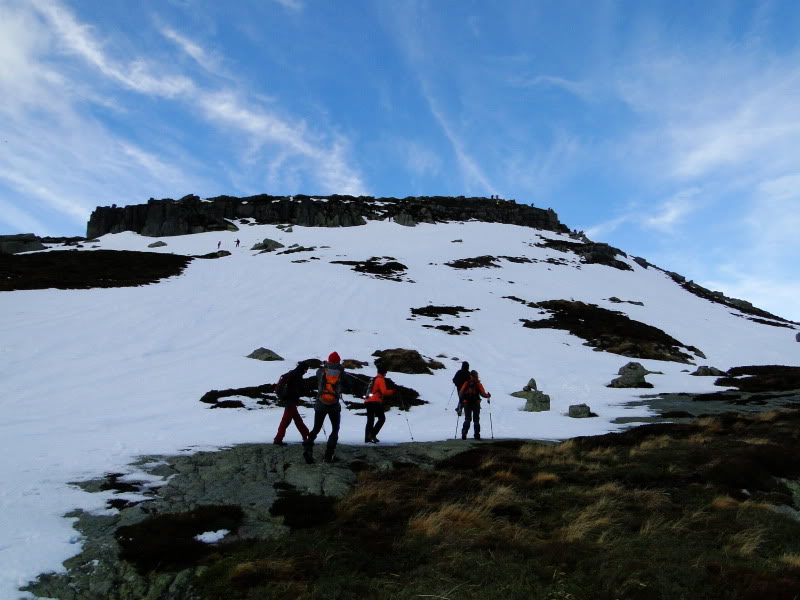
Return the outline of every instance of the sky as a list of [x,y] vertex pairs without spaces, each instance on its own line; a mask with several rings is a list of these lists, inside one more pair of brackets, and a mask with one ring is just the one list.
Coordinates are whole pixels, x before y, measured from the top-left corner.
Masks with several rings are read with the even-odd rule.
[[800,37],[800,4],[793,1],[521,1],[437,0],[433,1],[211,0],[0,0],[0,234],[82,235],[93,207],[144,203],[151,197],[271,194],[365,194],[377,196],[493,195],[556,210],[564,224],[711,288],[749,301],[781,316],[800,321],[800,234]]

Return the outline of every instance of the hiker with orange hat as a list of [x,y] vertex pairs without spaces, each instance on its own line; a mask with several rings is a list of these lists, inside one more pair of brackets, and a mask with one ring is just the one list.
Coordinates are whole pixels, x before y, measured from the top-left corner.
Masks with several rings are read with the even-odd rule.
[[367,413],[367,421],[365,431],[365,443],[379,443],[377,435],[385,422],[383,399],[394,394],[394,390],[387,387],[385,376],[388,371],[387,367],[383,364],[378,362],[376,365],[378,373],[373,379],[367,390],[367,396],[365,402]]
[[323,462],[333,462],[335,449],[338,441],[341,415],[341,406],[340,401],[343,381],[345,374],[338,352],[332,352],[325,363],[317,370],[318,392],[314,408],[315,412],[313,429],[309,432],[308,438],[303,442],[304,450],[303,455],[307,463],[311,464],[315,462],[313,456],[313,444],[322,427],[326,416],[330,419],[331,427],[331,432],[328,438]]
[[461,387],[459,391],[459,398],[464,408],[464,422],[462,428],[462,439],[465,440],[471,424],[474,419],[474,438],[480,441],[480,407],[481,397],[487,398],[490,404],[491,394],[486,392],[480,381],[478,371],[472,370],[469,378]]

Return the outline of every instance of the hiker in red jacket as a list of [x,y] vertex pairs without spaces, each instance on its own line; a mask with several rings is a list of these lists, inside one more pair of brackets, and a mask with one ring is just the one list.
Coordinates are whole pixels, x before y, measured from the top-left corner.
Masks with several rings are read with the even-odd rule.
[[388,388],[385,380],[385,376],[388,370],[384,365],[380,364],[376,366],[378,373],[372,381],[371,389],[367,389],[367,397],[365,401],[367,412],[367,421],[365,431],[365,443],[379,443],[377,435],[385,422],[383,399],[394,394],[394,390]]
[[305,362],[300,362],[294,369],[286,374],[286,380],[284,390],[281,391],[285,405],[284,413],[274,440],[273,444],[280,446],[285,446],[287,445],[283,440],[289,425],[293,420],[304,441],[307,439],[309,432],[300,415],[297,408],[298,403],[303,392],[303,378],[309,367]]
[[490,402],[491,394],[486,392],[480,381],[478,371],[471,371],[469,379],[463,384],[459,392],[459,398],[464,408],[464,421],[462,429],[462,439],[465,440],[471,423],[474,419],[474,438],[480,441],[480,407],[481,397],[487,398],[487,402]]

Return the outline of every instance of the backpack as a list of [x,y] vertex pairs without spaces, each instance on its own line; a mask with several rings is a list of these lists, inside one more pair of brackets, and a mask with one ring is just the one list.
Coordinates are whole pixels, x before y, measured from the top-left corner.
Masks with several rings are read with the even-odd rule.
[[340,382],[342,371],[338,369],[332,369],[326,366],[321,372],[319,379],[319,385],[318,400],[324,404],[333,404],[338,401],[340,393]]
[[376,377],[372,377],[369,381],[363,396],[364,399],[367,399],[372,395],[374,386],[376,379]]
[[472,402],[479,399],[479,390],[477,382],[471,378],[466,382],[464,389],[460,391],[460,397],[463,402]]
[[281,375],[275,387],[275,393],[279,400],[285,400],[288,394],[289,382],[291,371]]

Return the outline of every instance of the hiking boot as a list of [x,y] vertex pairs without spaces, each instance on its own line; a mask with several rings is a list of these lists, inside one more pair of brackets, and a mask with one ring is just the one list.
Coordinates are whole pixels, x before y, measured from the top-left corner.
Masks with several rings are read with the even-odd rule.
[[462,440],[466,440],[467,438],[467,434],[466,432],[462,432],[461,437]]
[[481,440],[481,435],[477,433],[474,435],[474,439],[477,440]]
[[275,440],[277,441],[273,441],[273,445],[285,447],[286,446],[288,446],[288,444],[282,441],[279,441]]
[[315,462],[312,451],[312,445],[305,443],[303,445],[304,448],[303,453],[303,457],[307,464],[314,464]]
[[339,461],[339,459],[334,456],[334,452],[332,451],[326,450],[325,454],[323,458],[323,462],[328,463],[340,462]]

